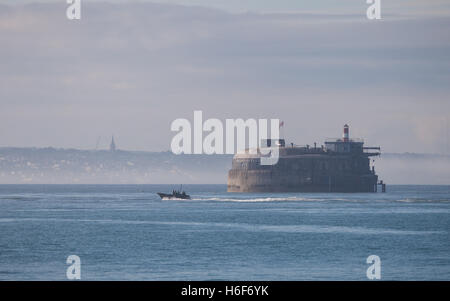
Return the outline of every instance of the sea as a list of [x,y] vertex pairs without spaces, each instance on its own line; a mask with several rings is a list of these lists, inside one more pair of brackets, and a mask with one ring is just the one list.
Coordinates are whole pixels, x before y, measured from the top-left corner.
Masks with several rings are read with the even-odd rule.
[[[68,261],[68,256],[75,255],[80,259],[76,262],[81,280],[250,280],[268,281],[289,280],[368,280],[368,270],[373,272],[375,263],[382,280],[450,280],[450,186],[387,186],[387,193],[226,193],[226,185],[183,185],[193,200],[161,200],[156,192],[172,192],[179,185],[0,185],[0,280],[67,280],[68,269],[73,269],[75,261]],[[367,260],[373,254],[379,261]]]

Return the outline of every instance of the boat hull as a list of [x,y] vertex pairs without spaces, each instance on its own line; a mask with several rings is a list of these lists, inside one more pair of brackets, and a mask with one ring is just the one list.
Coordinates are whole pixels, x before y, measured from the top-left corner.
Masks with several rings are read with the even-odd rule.
[[186,200],[190,199],[190,196],[186,194],[173,194],[157,193],[160,197],[162,199],[186,199]]

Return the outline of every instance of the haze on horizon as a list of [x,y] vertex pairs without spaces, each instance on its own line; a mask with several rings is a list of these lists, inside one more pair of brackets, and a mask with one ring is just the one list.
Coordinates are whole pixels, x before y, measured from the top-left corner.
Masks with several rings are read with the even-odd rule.
[[93,149],[101,136],[99,148],[107,148],[113,134],[120,149],[160,151],[168,150],[174,133],[170,131],[170,123],[177,118],[192,119],[194,110],[203,110],[204,118],[279,118],[285,122],[284,134],[287,140],[300,144],[321,143],[326,137],[340,137],[343,124],[350,123],[352,137],[363,137],[368,144],[380,146],[386,152],[449,153],[450,87],[450,3],[438,0],[428,1],[389,1],[383,9],[383,21],[370,21],[365,18],[366,1],[343,1],[341,7],[331,1],[276,1],[193,1],[185,0],[129,3],[83,1],[82,21],[68,21],[65,15],[66,1],[42,1],[32,4],[28,1],[6,1],[0,10],[0,146],[81,148]]

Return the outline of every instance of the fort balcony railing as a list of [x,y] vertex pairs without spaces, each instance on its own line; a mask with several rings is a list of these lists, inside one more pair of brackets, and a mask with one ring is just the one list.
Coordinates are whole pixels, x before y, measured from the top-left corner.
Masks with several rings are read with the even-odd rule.
[[[325,143],[331,143],[342,142],[340,143],[346,142],[342,139],[344,138],[326,138],[325,141]],[[364,139],[360,138],[350,138],[348,142],[364,143]]]

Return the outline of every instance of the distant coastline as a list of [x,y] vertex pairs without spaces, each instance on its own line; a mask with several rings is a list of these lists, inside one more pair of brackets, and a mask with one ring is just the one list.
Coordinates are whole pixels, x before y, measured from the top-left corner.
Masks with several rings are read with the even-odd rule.
[[[197,184],[226,184],[227,172],[231,166],[232,155],[176,155],[169,151],[157,152],[118,150],[113,152],[106,150],[81,150],[77,149],[21,147],[0,147],[0,184],[149,184],[167,184],[174,183]],[[450,185],[450,156],[441,154],[401,153],[383,153],[375,162],[376,170],[388,184],[423,184]]]

